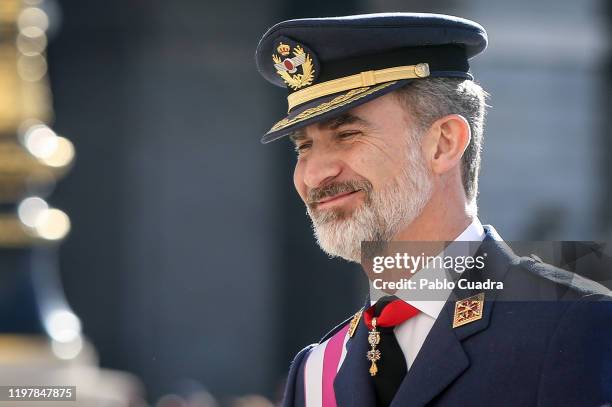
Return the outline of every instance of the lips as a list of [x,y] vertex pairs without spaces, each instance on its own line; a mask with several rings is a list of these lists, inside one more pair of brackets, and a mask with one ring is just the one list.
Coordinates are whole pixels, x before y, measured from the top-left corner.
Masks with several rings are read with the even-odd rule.
[[329,202],[345,196],[347,196],[356,192],[358,191],[351,191],[349,192],[348,192],[337,194],[333,196],[327,197],[322,199],[317,202],[319,204]]
[[348,191],[350,192],[345,192],[323,198],[321,200],[314,202],[317,206],[325,204],[329,204],[335,202],[335,201],[339,201],[346,197],[350,196],[360,191],[359,188],[358,190]]

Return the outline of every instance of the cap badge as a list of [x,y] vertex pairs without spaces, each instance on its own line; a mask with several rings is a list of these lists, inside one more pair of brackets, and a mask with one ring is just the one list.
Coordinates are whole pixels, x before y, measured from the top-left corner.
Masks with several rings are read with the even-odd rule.
[[292,47],[284,42],[280,42],[276,48],[276,52],[272,56],[275,68],[277,73],[290,88],[296,90],[312,84],[315,78],[315,66],[311,53],[307,52],[304,46],[296,44]]

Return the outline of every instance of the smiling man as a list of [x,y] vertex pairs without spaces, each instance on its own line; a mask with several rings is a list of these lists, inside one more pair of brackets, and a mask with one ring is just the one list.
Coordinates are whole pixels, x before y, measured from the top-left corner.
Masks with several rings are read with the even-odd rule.
[[[295,132],[291,137],[295,143],[298,157],[294,175],[295,187],[307,206],[319,244],[328,254],[359,262],[361,241],[416,240],[452,240],[462,232],[474,217],[474,206],[469,204],[462,186],[460,160],[470,141],[469,123],[460,115],[448,115],[432,124],[428,137],[421,133],[426,125],[417,122],[410,113],[410,95],[415,89],[409,88],[382,96],[339,116]],[[480,106],[484,106],[484,92],[473,83],[474,98],[480,99]],[[431,157],[432,169],[440,178],[431,177],[424,157]],[[430,228],[434,220],[443,227]],[[449,211],[439,211],[441,205],[447,205]],[[481,123],[483,112],[477,110],[478,119]],[[449,205],[451,197],[459,205]],[[422,148],[413,148],[422,142]]]
[[[483,27],[471,21],[444,15],[398,13],[284,21],[266,31],[256,52],[257,67],[266,80],[288,89],[288,115],[272,127],[262,140],[266,143],[289,135],[298,154],[294,175],[295,188],[305,204],[319,245],[327,254],[366,265],[361,242],[444,242],[448,243],[477,242],[476,255],[487,259],[484,269],[462,271],[463,286],[454,289],[446,283],[428,302],[416,298],[417,292],[371,293],[363,309],[331,331],[318,343],[300,351],[291,366],[284,398],[284,406],[304,406],[537,405],[603,405],[612,399],[612,309],[607,288],[533,259],[516,257],[491,226],[483,226],[478,218],[476,201],[484,121],[486,92],[473,80],[468,61],[486,49],[487,37]],[[444,275],[432,267],[424,267],[415,274],[435,280]],[[486,289],[483,280],[502,285],[504,290]]]

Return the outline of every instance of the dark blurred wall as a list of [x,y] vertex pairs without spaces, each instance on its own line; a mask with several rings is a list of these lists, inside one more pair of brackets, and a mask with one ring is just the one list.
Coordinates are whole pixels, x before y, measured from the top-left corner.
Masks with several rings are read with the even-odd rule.
[[120,7],[119,1],[96,5],[75,1],[60,2],[63,14],[56,37],[51,39],[48,58],[57,130],[71,139],[77,150],[76,166],[61,183],[50,201],[67,211],[72,221],[71,235],[61,248],[61,272],[68,299],[83,320],[86,334],[93,340],[101,355],[102,362],[110,366],[125,367],[125,362],[118,359],[125,351],[124,332],[119,329],[124,307],[120,296],[126,290],[123,247],[124,241],[123,210],[125,203],[121,193],[125,187],[124,168],[131,153],[125,149],[130,129],[130,117],[125,101],[130,89],[129,64],[139,26],[129,23],[136,14],[134,9]]
[[[605,176],[603,186],[602,200],[599,207],[598,216],[601,220],[599,228],[604,236],[612,237],[612,194],[612,160],[609,159],[609,154],[612,150],[612,131],[609,120],[612,116],[612,41],[608,41],[605,58],[603,60],[602,68],[603,84],[600,96],[600,110],[602,119],[600,122],[600,135],[604,153],[600,163],[602,172]],[[606,32],[608,38],[612,38],[612,2],[606,0],[601,7],[607,21]]]
[[128,2],[118,0],[102,2],[61,1],[64,17],[60,33],[51,44],[49,61],[57,116],[56,129],[74,140],[78,154],[76,166],[54,196],[53,202],[72,216],[73,233],[62,249],[62,274],[69,301],[84,321],[84,330],[99,350],[103,365],[131,371],[142,377],[153,399],[164,393],[180,391],[183,379],[193,379],[219,394],[262,391],[271,392],[281,364],[276,348],[282,345],[278,279],[280,250],[275,218],[281,204],[278,187],[271,182],[275,167],[273,150],[261,148],[258,137],[268,123],[265,116],[268,93],[253,67],[253,52],[258,36],[275,18],[270,12],[273,4],[244,2],[223,3],[150,1]]

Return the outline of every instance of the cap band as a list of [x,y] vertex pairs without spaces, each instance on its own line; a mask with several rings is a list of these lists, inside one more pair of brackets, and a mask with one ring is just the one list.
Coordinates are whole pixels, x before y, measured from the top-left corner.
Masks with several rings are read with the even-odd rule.
[[364,87],[370,87],[381,83],[406,79],[424,78],[430,76],[429,66],[426,62],[413,65],[401,66],[376,70],[365,71],[357,74],[320,83],[292,93],[287,97],[288,103],[288,111],[299,105],[318,98],[349,90]]

